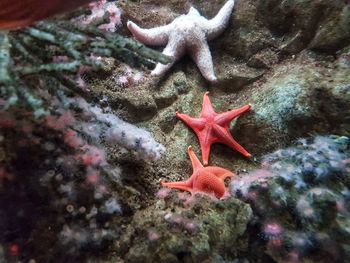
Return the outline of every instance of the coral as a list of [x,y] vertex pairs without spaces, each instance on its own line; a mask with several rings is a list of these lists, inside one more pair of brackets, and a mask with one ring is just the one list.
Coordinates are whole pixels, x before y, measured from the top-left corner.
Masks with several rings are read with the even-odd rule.
[[[72,129],[76,121],[69,112],[58,116],[47,116],[57,120],[55,125],[50,121],[44,120],[39,121],[31,114],[10,110],[6,112],[0,112],[1,119],[6,115],[7,122],[0,123],[0,131],[3,137],[0,143],[0,149],[6,153],[0,162],[0,195],[1,199],[0,242],[5,252],[6,258],[11,261],[35,259],[41,258],[45,263],[54,259],[59,261],[68,258],[83,259],[83,255],[79,253],[80,249],[90,249],[91,253],[95,250],[104,248],[114,238],[116,230],[111,223],[117,214],[123,213],[118,198],[110,189],[110,185],[115,169],[107,162],[103,150],[89,143]],[[71,143],[75,139],[79,143]],[[70,140],[66,140],[69,133]]]
[[350,138],[333,136],[328,137],[318,136],[312,139],[302,139],[297,142],[297,146],[279,150],[263,157],[263,169],[254,172],[253,178],[258,180],[254,182],[249,175],[232,182],[231,188],[234,193],[251,204],[254,212],[257,217],[252,225],[253,233],[258,229],[263,242],[268,241],[266,247],[269,254],[278,262],[310,260],[321,262],[342,262],[350,259],[350,255],[347,245],[350,237],[349,232],[349,198],[350,178],[349,174]]
[[137,156],[142,159],[152,161],[159,159],[162,154],[165,150],[165,147],[161,144],[155,141],[152,136],[148,131],[137,127],[122,120],[107,110],[90,104],[80,97],[79,99],[69,99],[70,106],[79,108],[84,114],[85,121],[81,121],[76,125],[77,129],[81,130],[85,135],[99,140],[99,138],[104,137],[106,141],[111,144],[117,144],[136,153]]
[[93,2],[90,4],[91,10],[91,14],[86,16],[82,16],[82,18],[80,18],[84,24],[89,24],[104,17],[108,12],[109,16],[109,22],[104,24],[99,25],[99,28],[107,31],[114,32],[116,31],[116,27],[120,26],[121,24],[121,16],[122,12],[120,8],[117,7],[116,3],[112,3],[108,2],[105,0],[100,0],[102,1]]
[[[83,249],[89,249],[92,254],[99,249],[106,248],[110,241],[115,239],[118,228],[113,226],[112,221],[117,219],[115,215],[122,214],[122,209],[116,189],[110,190],[111,184],[123,189],[120,179],[121,169],[108,163],[108,153],[107,141],[114,149],[116,144],[130,150],[140,159],[151,161],[158,160],[166,148],[154,140],[150,133],[123,121],[111,113],[109,107],[102,108],[87,102],[82,98],[64,97],[64,107],[56,97],[51,96],[50,114],[43,118],[38,119],[33,112],[24,111],[19,108],[12,107],[6,111],[0,111],[0,135],[1,133],[0,152],[4,152],[4,156],[0,159],[0,194],[2,201],[1,211],[0,243],[10,256],[11,245],[15,243],[19,250],[15,258],[27,260],[27,256],[38,257],[38,252],[42,238],[47,238],[55,244],[52,255],[44,253],[40,255],[47,261],[57,253],[61,261],[70,256],[79,260],[84,256],[79,252]],[[40,232],[48,223],[54,229],[44,237]]]
[[273,222],[268,222],[270,223],[265,223],[262,227],[262,232],[263,238],[268,240],[272,240],[280,238],[283,233],[283,227],[277,223]]
[[117,74],[115,77],[115,81],[117,85],[123,88],[133,85],[136,85],[140,83],[144,80],[144,75],[140,72],[135,72],[129,67],[128,67],[121,73],[123,74]]

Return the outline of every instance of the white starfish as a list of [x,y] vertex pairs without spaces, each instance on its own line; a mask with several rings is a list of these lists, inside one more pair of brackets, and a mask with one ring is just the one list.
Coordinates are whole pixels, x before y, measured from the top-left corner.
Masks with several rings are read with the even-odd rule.
[[174,58],[173,62],[165,65],[158,63],[150,75],[159,76],[163,75],[177,60],[179,60],[187,51],[197,65],[203,76],[210,82],[215,82],[217,79],[214,72],[212,58],[207,41],[214,39],[222,33],[228,24],[234,5],[234,0],[228,0],[215,17],[209,20],[199,14],[197,9],[191,7],[188,13],[177,17],[174,21],[167,25],[148,29],[141,28],[129,20],[127,26],[135,38],[139,41],[147,45],[158,46],[166,46],[162,53]]

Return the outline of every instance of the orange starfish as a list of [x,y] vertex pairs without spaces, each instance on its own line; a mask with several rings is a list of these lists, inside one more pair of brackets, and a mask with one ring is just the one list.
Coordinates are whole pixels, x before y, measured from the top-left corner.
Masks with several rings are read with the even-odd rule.
[[204,95],[202,109],[199,118],[193,118],[185,114],[180,113],[176,111],[176,116],[181,120],[187,125],[193,129],[197,136],[199,140],[201,148],[202,154],[203,164],[207,166],[209,157],[211,145],[214,143],[221,143],[225,144],[229,146],[233,149],[238,151],[246,157],[252,156],[244,148],[235,141],[232,137],[229,130],[229,125],[232,120],[240,115],[245,112],[251,109],[251,105],[246,105],[240,108],[236,109],[226,112],[222,113],[218,113],[214,112],[213,108],[208,96],[209,92],[206,92]]
[[227,177],[231,177],[235,175],[235,174],[223,168],[218,167],[214,166],[210,166],[204,167],[199,160],[192,150],[192,146],[188,146],[188,153],[192,163],[193,171],[192,175],[189,179],[185,181],[173,182],[166,182],[162,181],[160,182],[161,186],[178,189],[190,192],[193,195],[197,193],[204,193],[213,196],[220,199],[225,196],[226,190],[224,181]]

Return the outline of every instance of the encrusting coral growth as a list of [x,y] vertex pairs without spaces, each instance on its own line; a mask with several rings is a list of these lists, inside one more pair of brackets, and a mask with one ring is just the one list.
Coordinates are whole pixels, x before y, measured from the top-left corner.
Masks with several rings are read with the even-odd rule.
[[233,178],[231,184],[232,192],[251,204],[256,218],[251,224],[251,249],[255,249],[259,242],[256,234],[260,232],[260,241],[265,242],[268,253],[279,262],[301,262],[305,260],[316,260],[320,262],[344,262],[350,260],[350,251],[348,245],[350,221],[349,213],[350,165],[350,139],[346,137],[326,137],[318,136],[313,139],[307,139],[299,140],[297,146],[279,150],[263,158],[264,168],[242,178]]
[[[111,113],[109,109],[91,105],[81,98],[66,98],[65,102],[68,108],[64,108],[56,97],[46,95],[51,100],[50,113],[43,120],[34,118],[33,113],[11,108],[6,111],[0,111],[0,194],[2,202],[0,212],[2,216],[0,220],[3,230],[0,235],[0,247],[3,246],[9,258],[31,259],[25,255],[41,255],[45,262],[55,259],[75,258],[79,260],[88,255],[79,254],[82,249],[89,249],[91,253],[104,248],[116,237],[117,228],[113,227],[112,220],[119,220],[115,215],[120,215],[122,210],[118,194],[123,187],[120,181],[121,168],[108,163],[105,142],[113,146],[118,145],[130,150],[136,154],[134,160],[156,161],[164,151],[164,147],[153,139],[150,133],[123,121]],[[40,252],[40,242],[34,242],[43,238],[47,238],[50,253]],[[53,230],[46,237],[39,233],[48,223]],[[17,246],[18,253],[10,253],[11,246]]]
[[137,127],[120,119],[116,115],[112,114],[110,108],[105,108],[103,109],[97,106],[92,106],[83,99],[82,98],[70,99],[69,102],[73,108],[78,107],[84,114],[84,121],[80,121],[77,125],[73,126],[83,134],[99,142],[101,138],[105,138],[106,142],[113,145],[117,144],[135,153],[135,156],[146,161],[153,161],[158,160],[165,151],[165,147],[159,143],[156,142],[150,133],[143,129]]
[[[90,143],[76,132],[72,127],[77,123],[71,112],[67,111],[60,116],[50,116],[43,122],[35,122],[28,114],[21,112],[2,112],[0,114],[0,187],[1,213],[0,224],[0,246],[5,252],[9,261],[24,260],[28,261],[33,257],[47,262],[53,260],[64,260],[68,258],[81,259],[85,256],[79,254],[79,250],[88,248],[91,252],[97,249],[101,249],[115,237],[115,229],[111,223],[114,215],[122,212],[117,193],[111,191],[111,182],[118,184],[120,169],[108,164],[105,151],[102,145]],[[43,244],[40,240],[47,240]]]

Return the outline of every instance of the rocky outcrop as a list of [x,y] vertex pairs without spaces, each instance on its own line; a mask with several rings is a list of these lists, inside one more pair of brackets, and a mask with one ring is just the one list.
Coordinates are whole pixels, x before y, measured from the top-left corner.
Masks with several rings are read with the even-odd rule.
[[[295,140],[315,134],[327,135],[332,134],[345,135],[350,133],[350,56],[349,5],[345,1],[311,0],[237,0],[229,27],[222,35],[210,43],[214,65],[219,81],[214,85],[209,85],[202,77],[195,65],[186,57],[178,62],[164,78],[155,80],[145,79],[140,84],[117,90],[91,87],[111,98],[113,108],[120,108],[121,115],[152,131],[155,137],[168,148],[165,156],[151,168],[134,167],[131,160],[125,161],[129,175],[136,174],[135,180],[121,178],[131,188],[137,188],[138,197],[127,199],[138,203],[129,206],[128,213],[130,217],[113,249],[119,252],[112,262],[207,262],[223,262],[239,258],[248,250],[245,229],[252,215],[249,207],[234,198],[219,202],[212,202],[201,196],[194,206],[185,207],[174,192],[161,200],[154,196],[160,178],[175,181],[185,179],[190,172],[190,163],[186,155],[186,149],[191,144],[196,154],[200,153],[198,141],[193,132],[175,118],[175,112],[180,111],[191,116],[199,116],[204,91],[209,90],[215,112],[223,112],[250,103],[253,109],[233,123],[230,128],[234,138],[254,156],[251,160],[246,160],[230,149],[221,145],[213,145],[209,165],[217,165],[235,172],[242,172],[256,168],[260,157],[275,150],[292,145]],[[224,2],[220,0],[170,1],[161,3],[157,0],[142,0],[137,2],[127,1],[121,4],[125,12],[125,19],[131,19],[146,28],[167,24],[180,14],[186,13],[192,3],[205,16],[209,18],[215,15]],[[263,247],[259,255],[260,262],[272,262],[270,258],[262,260],[266,255]],[[195,229],[188,230],[185,225],[190,222],[195,224]],[[148,197],[147,201],[143,200],[143,192]],[[106,84],[112,81],[104,80]]]
[[[140,211],[136,212],[131,223],[120,240],[116,245],[115,249],[123,253],[123,257],[126,262],[158,262],[162,263],[175,262],[212,262],[221,257],[224,250],[226,255],[235,258],[240,252],[246,250],[248,245],[245,233],[247,225],[252,216],[252,210],[248,205],[236,199],[230,199],[218,202],[204,196],[188,199],[187,202],[173,194],[163,196],[164,193],[159,193],[162,198],[152,206]],[[182,198],[189,198],[182,195],[178,195]],[[177,200],[176,204],[173,200]]]

